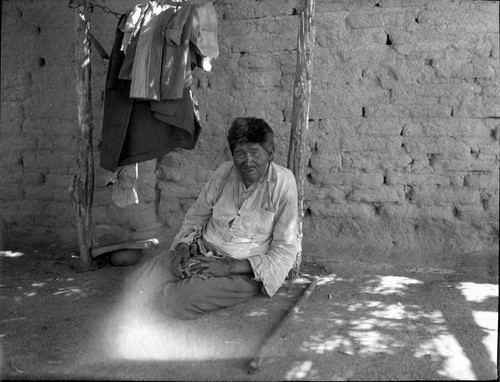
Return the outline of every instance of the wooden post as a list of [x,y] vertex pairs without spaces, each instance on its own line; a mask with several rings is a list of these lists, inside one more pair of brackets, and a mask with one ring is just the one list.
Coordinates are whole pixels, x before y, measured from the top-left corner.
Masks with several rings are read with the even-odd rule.
[[91,49],[88,29],[90,9],[86,6],[80,6],[76,11],[74,51],[75,65],[78,121],[79,131],[78,142],[77,171],[70,189],[76,214],[76,220],[78,240],[81,261],[86,265],[92,264],[91,249],[94,242],[91,213],[93,200],[94,176],[93,145],[93,118],[91,84]]
[[298,218],[299,248],[296,261],[287,278],[294,279],[300,274],[300,266],[302,259],[302,224],[304,216],[304,210],[303,206],[304,196],[305,163],[304,154],[306,150],[307,140],[307,134],[309,126],[309,111],[312,81],[313,48],[315,39],[314,18],[314,11],[315,7],[314,0],[301,0],[300,21],[297,43],[297,58],[294,85],[292,123],[287,165],[290,170],[294,173],[296,180],[298,192]]

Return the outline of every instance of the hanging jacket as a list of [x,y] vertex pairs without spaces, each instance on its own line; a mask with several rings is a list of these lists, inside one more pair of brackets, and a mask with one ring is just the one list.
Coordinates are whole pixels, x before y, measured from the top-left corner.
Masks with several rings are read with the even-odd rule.
[[[178,19],[177,15],[185,13],[181,11],[177,11],[178,6],[182,10],[188,7],[188,14],[191,7],[191,3],[173,3],[176,5],[170,5],[169,1],[152,2],[149,3],[149,7],[144,16],[140,30],[131,73],[130,77],[132,81],[131,83],[130,98],[157,100],[163,99],[160,94],[160,77],[163,57],[162,53],[166,42],[165,35],[165,31],[168,31],[168,24],[171,19]],[[182,87],[178,99],[182,95]]]
[[[156,2],[150,2],[142,8],[134,10],[121,28],[126,34],[131,33],[131,37],[119,78],[132,80],[129,97],[139,99],[160,100],[181,98],[185,87],[191,86],[192,80],[191,65],[193,55],[197,55],[195,63],[204,62],[203,58],[216,58],[218,54],[217,33],[217,21],[215,9],[212,3],[207,3],[201,6],[187,2],[178,2],[170,0],[163,0]],[[210,66],[198,65],[206,70],[210,70]],[[135,31],[131,32],[130,24],[136,27]]]
[[[161,99],[174,99],[179,97],[182,93],[185,87],[191,86],[192,82],[190,47],[193,11],[197,8],[188,3],[176,12],[174,19],[178,21],[176,29],[173,24],[167,28],[166,33],[171,32],[166,35],[165,42],[162,53],[162,63],[160,67],[154,68],[150,67],[150,69],[157,73],[161,91]],[[174,36],[172,32],[175,31],[181,32]]]
[[[175,100],[169,100],[154,104],[154,111],[150,101],[133,99],[129,97],[131,81],[118,78],[125,58],[124,53],[121,49],[124,34],[119,28],[123,23],[128,14],[124,14],[120,20],[115,35],[115,39],[108,66],[105,91],[102,132],[100,151],[101,156],[100,167],[113,172],[119,166],[140,162],[160,157],[177,148],[186,149],[194,149],[201,131],[201,122],[195,101],[189,88],[182,94],[182,98]],[[155,114],[160,117],[168,122],[156,118]],[[132,46],[130,45],[128,51],[130,53]]]
[[137,4],[134,8],[129,14],[128,18],[123,20],[125,20],[124,25],[121,25],[120,28],[124,33],[121,49],[126,55],[126,53],[129,45],[132,38],[139,30],[139,25],[142,20],[144,13],[147,9],[147,7],[141,4]]

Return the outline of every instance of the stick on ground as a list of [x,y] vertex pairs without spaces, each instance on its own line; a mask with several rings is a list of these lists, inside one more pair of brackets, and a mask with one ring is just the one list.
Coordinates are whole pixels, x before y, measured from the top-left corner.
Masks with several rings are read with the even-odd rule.
[[250,363],[249,373],[256,373],[259,369],[262,363],[264,358],[267,354],[271,345],[272,345],[279,336],[282,330],[285,325],[299,310],[302,304],[309,298],[317,284],[319,279],[316,275],[309,285],[303,293],[292,309],[290,309],[284,317],[273,330],[270,335],[266,340]]
[[91,253],[92,257],[94,258],[103,254],[106,253],[122,249],[156,249],[159,245],[159,241],[154,238],[152,239],[140,240],[125,242],[109,245],[98,247],[92,248]]

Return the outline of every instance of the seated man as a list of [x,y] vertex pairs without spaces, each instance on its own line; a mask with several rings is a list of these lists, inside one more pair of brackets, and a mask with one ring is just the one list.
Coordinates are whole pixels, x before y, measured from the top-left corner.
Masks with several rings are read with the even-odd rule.
[[262,292],[272,297],[282,284],[294,263],[298,249],[297,234],[297,190],[294,177],[290,170],[272,162],[274,149],[274,132],[264,120],[255,118],[236,118],[229,130],[227,137],[233,160],[224,163],[215,171],[186,215],[180,231],[176,235],[169,251],[162,253],[144,265],[133,275],[134,287],[137,293],[159,307],[165,315],[186,319],[193,319],[208,312],[240,303]]

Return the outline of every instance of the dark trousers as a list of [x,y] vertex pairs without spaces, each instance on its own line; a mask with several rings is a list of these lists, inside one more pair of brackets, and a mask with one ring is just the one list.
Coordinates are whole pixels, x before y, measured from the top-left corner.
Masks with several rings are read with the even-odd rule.
[[236,275],[221,277],[215,277],[205,280],[193,277],[184,279],[177,275],[173,268],[174,251],[165,251],[141,266],[131,275],[127,281],[129,292],[128,300],[142,309],[150,309],[168,316],[183,319],[194,319],[206,313],[239,304],[260,293],[262,283],[252,280],[251,276]]

